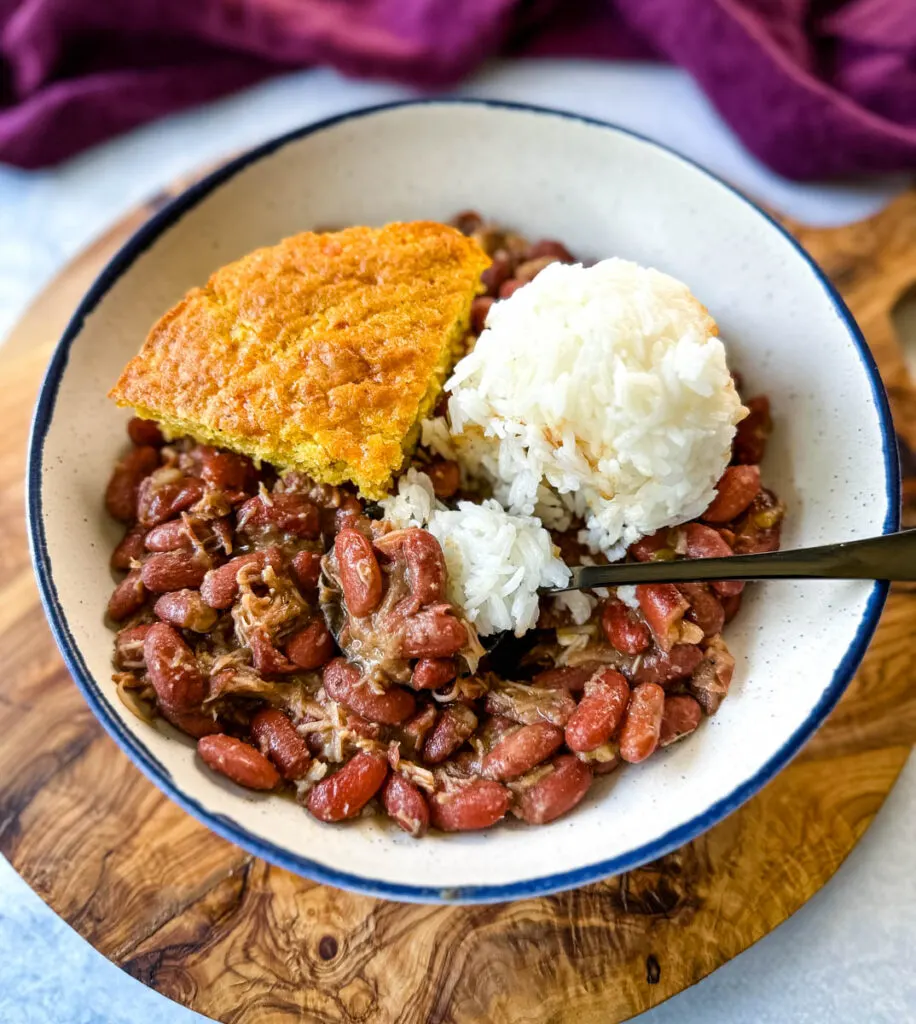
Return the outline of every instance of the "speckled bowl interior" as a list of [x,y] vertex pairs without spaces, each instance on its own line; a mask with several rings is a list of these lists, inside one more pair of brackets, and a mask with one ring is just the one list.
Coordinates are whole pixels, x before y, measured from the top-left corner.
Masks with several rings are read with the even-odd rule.
[[886,405],[873,363],[847,312],[804,253],[768,218],[728,187],[673,153],[616,128],[546,111],[482,103],[436,101],[357,112],[298,132],[248,154],[196,186],[142,229],[100,278],[80,307],[52,362],[37,409],[29,466],[29,513],[36,570],[52,627],[77,683],[103,724],[144,772],[182,806],[224,836],[305,876],[399,900],[510,899],[582,884],[647,861],[704,831],[749,797],[789,760],[836,702],[864,651],[883,602],[885,587],[867,582],[778,582],[753,586],[726,638],[737,659],[735,682],[720,712],[687,741],[596,783],[577,811],[544,828],[508,823],[485,833],[411,839],[380,817],[335,827],[320,824],[289,799],[246,793],[201,767],[192,742],[164,724],[146,726],[120,704],[110,679],[112,636],[102,617],[113,582],[107,559],[120,530],[104,513],[102,497],[113,463],[123,448],[125,416],[105,394],[158,316],[222,264],[295,232],[319,226],[447,217],[470,206],[536,237],[557,237],[586,258],[621,255],[682,278],[711,310],[749,393],[768,392],[775,412],[775,434],[764,465],[764,478],[790,506],[784,546],[810,545],[873,535],[895,528],[898,499],[893,444]]

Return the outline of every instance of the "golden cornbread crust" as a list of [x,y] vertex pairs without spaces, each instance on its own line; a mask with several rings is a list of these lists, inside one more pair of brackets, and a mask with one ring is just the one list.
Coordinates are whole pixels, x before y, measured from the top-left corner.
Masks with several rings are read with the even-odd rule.
[[381,228],[355,227],[332,233],[303,233],[256,251],[214,273],[205,288],[196,288],[160,319],[109,395],[120,405],[133,407],[139,415],[160,421],[171,436],[188,434],[202,441],[241,452],[283,468],[295,467],[326,483],[353,482],[365,498],[381,498],[417,437],[420,421],[434,406],[455,351],[467,330],[471,302],[478,291],[480,274],[491,262],[476,242],[450,227],[433,222],[393,223]]

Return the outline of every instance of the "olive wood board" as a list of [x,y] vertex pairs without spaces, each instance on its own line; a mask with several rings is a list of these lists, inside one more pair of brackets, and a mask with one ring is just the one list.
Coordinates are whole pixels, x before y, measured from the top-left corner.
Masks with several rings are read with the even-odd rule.
[[[827,882],[867,828],[893,785],[916,739],[916,670],[910,644],[916,621],[916,591],[895,588],[861,669],[833,714],[800,755],[757,796],[709,832],[653,864],[575,891],[503,905],[454,907],[406,905],[358,896],[307,881],[264,862],[219,838],[160,794],[101,730],[68,675],[42,614],[29,560],[23,512],[23,480],[28,427],[37,389],[54,344],[83,293],[111,255],[164,200],[188,184],[184,181],[126,217],[68,265],[31,306],[0,351],[5,400],[0,413],[0,625],[0,850],[32,888],[85,939],[123,970],[172,999],[226,1024],[309,1022],[448,1022],[613,1024],[654,1006],[704,977],[779,925]],[[788,225],[836,282],[866,335],[887,385],[904,453],[904,469],[916,480],[916,397],[893,326],[892,308],[916,281],[916,189],[867,221],[831,230]]]

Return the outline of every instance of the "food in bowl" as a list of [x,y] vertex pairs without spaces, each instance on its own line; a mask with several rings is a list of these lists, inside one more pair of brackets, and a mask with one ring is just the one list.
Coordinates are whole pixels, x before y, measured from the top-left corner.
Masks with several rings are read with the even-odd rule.
[[[185,311],[213,298],[196,291],[159,323],[113,393],[143,414],[128,425],[133,448],[116,469],[107,494],[108,510],[128,526],[111,565],[126,574],[110,600],[118,692],[131,709],[151,722],[157,714],[195,739],[208,767],[249,789],[290,791],[320,821],[335,822],[382,810],[411,835],[487,828],[511,813],[529,824],[544,824],[575,808],[596,777],[641,760],[694,731],[726,695],[735,665],[721,634],[740,607],[743,583],[655,585],[544,597],[538,591],[565,585],[571,563],[624,556],[638,560],[704,557],[777,549],[784,508],[761,484],[759,467],[771,427],[767,398],[758,395],[742,406],[711,316],[679,281],[618,259],[583,268],[558,241],[533,243],[467,212],[454,225],[403,225],[301,236],[218,271],[208,291],[232,293],[232,313],[212,324]],[[419,234],[430,242],[422,283],[388,249]],[[349,448],[318,428],[332,413],[347,424]],[[327,289],[346,298],[349,319],[328,315]],[[352,250],[341,238],[359,239],[359,264],[335,258]],[[339,402],[329,397],[338,367],[345,376]],[[424,298],[398,312],[401,289]],[[326,261],[317,280],[301,253]],[[290,289],[296,293],[296,322],[284,318]],[[411,330],[428,340],[411,359]],[[455,338],[472,324],[457,356]],[[300,392],[296,366],[311,383]]]

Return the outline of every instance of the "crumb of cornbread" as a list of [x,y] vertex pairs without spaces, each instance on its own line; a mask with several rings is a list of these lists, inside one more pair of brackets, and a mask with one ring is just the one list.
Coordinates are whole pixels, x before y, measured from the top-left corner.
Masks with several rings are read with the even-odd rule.
[[204,288],[194,288],[154,326],[139,354],[129,362],[110,395],[119,405],[133,407],[140,416],[158,420],[170,436],[187,435],[285,468],[294,467],[325,483],[353,482],[367,499],[382,497],[417,439],[420,421],[431,411],[468,326],[470,307],[489,259],[475,241],[445,225],[432,222],[393,223],[381,228],[355,227],[332,233],[303,233],[254,252],[216,271]]

